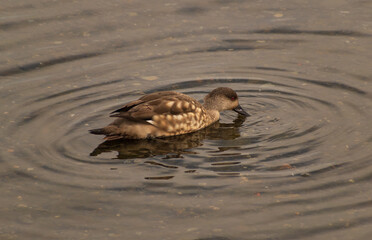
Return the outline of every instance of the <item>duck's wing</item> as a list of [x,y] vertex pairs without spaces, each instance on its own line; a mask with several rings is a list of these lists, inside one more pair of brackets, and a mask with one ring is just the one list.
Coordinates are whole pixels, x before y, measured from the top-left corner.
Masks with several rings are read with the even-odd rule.
[[180,93],[168,91],[166,92],[159,92],[146,95],[137,100],[131,102],[125,105],[121,108],[111,113],[110,117],[115,117],[126,118],[136,120],[150,120],[156,115],[176,115],[186,113],[193,111],[197,108],[201,107],[200,103],[194,99],[186,95]]
[[164,92],[159,92],[148,94],[143,96],[137,100],[130,102],[126,104],[122,107],[110,113],[112,117],[116,117],[117,113],[126,112],[130,110],[130,109],[134,107],[150,101],[156,100],[163,97],[170,96],[177,94],[177,92],[169,91],[162,91]]

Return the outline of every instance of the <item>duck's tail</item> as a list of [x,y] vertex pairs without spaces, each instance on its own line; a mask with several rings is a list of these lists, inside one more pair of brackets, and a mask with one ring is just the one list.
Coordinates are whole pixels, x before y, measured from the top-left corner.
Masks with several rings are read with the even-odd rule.
[[107,133],[104,128],[99,128],[97,129],[92,129],[88,131],[92,134],[99,135],[106,135]]
[[114,132],[112,128],[115,128],[111,126],[111,128],[109,127],[102,128],[96,129],[92,129],[88,131],[92,134],[99,135],[107,135],[104,138],[104,140],[108,140],[106,141],[121,139],[123,138],[123,136],[119,134]]

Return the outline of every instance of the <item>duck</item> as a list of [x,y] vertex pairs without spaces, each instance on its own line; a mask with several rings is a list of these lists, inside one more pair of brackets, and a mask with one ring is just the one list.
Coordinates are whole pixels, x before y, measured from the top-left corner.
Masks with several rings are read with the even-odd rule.
[[162,91],[148,94],[126,104],[120,108],[110,113],[110,117],[116,117],[114,121],[105,127],[96,129],[89,130],[91,134],[101,135],[105,135],[104,140],[108,141],[122,139],[147,139],[160,138],[185,134],[197,131],[203,129],[219,120],[221,111],[228,110],[232,110],[243,116],[250,116],[239,104],[237,93],[233,89],[226,87],[218,87],[207,94],[204,98],[203,104],[191,97],[185,94],[173,91]]

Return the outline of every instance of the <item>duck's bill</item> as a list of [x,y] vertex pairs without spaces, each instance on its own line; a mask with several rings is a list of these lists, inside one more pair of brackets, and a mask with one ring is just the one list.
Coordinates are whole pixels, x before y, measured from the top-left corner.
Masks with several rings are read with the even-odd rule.
[[249,114],[244,110],[242,108],[239,104],[237,107],[232,110],[236,112],[239,114],[240,114],[244,116],[250,116],[250,114]]

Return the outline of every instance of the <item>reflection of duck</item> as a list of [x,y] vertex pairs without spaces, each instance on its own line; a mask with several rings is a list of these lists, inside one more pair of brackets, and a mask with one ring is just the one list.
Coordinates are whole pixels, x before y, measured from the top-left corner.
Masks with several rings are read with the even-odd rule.
[[195,148],[202,145],[204,139],[227,139],[225,140],[234,139],[240,137],[239,128],[245,120],[245,117],[240,115],[233,121],[235,122],[229,124],[216,122],[208,127],[196,132],[187,134],[162,138],[147,139],[106,141],[97,146],[90,155],[93,156],[97,156],[105,152],[117,151],[118,153],[117,158],[121,159],[138,158],[145,158],[157,155],[161,155],[174,154],[178,156],[184,153],[192,154],[192,151],[186,151],[189,149]]
[[210,125],[218,120],[220,116],[220,111],[227,110],[233,110],[242,115],[249,116],[240,106],[236,92],[229,88],[225,87],[220,87],[209,93],[204,99],[203,105],[191,97],[181,93],[169,91],[158,92],[146,95],[125,105],[121,108],[111,113],[111,117],[118,117],[115,121],[103,128],[90,130],[92,134],[106,135],[105,140],[130,139],[140,139],[173,136],[194,132],[204,128]]

